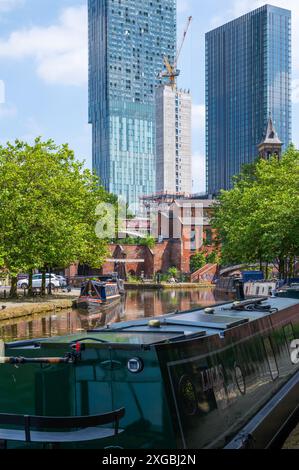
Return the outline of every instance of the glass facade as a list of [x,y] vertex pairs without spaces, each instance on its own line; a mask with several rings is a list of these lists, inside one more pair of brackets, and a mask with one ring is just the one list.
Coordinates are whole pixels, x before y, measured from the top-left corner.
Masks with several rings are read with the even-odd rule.
[[155,87],[159,80],[157,75],[163,70],[163,58],[166,54],[172,62],[176,52],[176,0],[144,0],[140,3],[133,0],[88,0],[89,18],[89,121],[92,125],[93,155],[93,167],[104,185],[110,192],[123,196],[130,205],[139,202],[139,196],[155,192]]
[[207,168],[207,190],[209,194],[217,194],[222,189],[229,189],[232,185],[232,177],[239,173],[242,165],[254,161],[258,154],[257,146],[262,141],[270,114],[280,140],[284,143],[283,150],[291,143],[291,11],[266,5],[206,34],[206,146]]

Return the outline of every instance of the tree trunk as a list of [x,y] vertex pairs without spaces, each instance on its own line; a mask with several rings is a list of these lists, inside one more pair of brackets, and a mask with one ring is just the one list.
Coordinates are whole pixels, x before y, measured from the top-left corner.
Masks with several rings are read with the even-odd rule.
[[265,271],[265,276],[266,280],[268,280],[269,270],[269,264],[270,263],[266,262]]
[[261,258],[260,261],[260,271],[263,271],[263,263]]
[[296,265],[295,257],[293,256],[291,256],[290,261],[290,277],[295,277],[295,263]]
[[18,278],[15,276],[14,275],[11,279],[11,283],[10,296],[12,298],[17,298],[17,286]]
[[279,260],[279,274],[280,280],[284,280],[285,278],[285,261],[283,257],[280,257]]
[[41,291],[41,295],[44,296],[46,295],[46,269],[44,268],[41,270],[42,274],[42,278]]
[[286,280],[289,284],[290,274],[290,258],[287,258],[286,261],[286,270],[285,274]]
[[52,290],[51,275],[52,269],[53,268],[49,267],[49,278],[48,291],[48,295],[52,295]]
[[31,268],[29,271],[28,288],[28,296],[31,297],[33,296],[33,290],[32,286],[33,276],[33,271]]

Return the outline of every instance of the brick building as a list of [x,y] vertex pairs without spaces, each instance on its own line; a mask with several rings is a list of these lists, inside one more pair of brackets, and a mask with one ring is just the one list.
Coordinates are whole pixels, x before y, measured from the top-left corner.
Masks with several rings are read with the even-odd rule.
[[151,234],[156,240],[156,244],[153,248],[137,245],[114,244],[110,245],[111,256],[102,269],[103,275],[115,270],[123,277],[129,274],[140,276],[143,271],[145,276],[150,278],[157,273],[166,273],[170,267],[176,267],[181,273],[190,273],[190,258],[199,251],[210,252],[214,250],[213,241],[215,235],[210,225],[211,212],[214,201],[176,195],[162,194],[143,199],[147,219],[150,223]]
[[215,250],[213,243],[215,234],[210,225],[213,200],[194,198],[183,195],[174,195],[165,194],[143,198],[145,213],[143,218],[128,221],[127,235],[139,234],[144,237],[146,225],[150,234],[157,240],[153,249],[146,246],[127,244],[120,242],[109,245],[109,256],[101,269],[91,269],[87,266],[80,266],[72,265],[65,274],[72,277],[78,275],[106,275],[117,271],[122,278],[126,278],[129,274],[139,276],[143,273],[146,278],[151,278],[158,273],[166,273],[170,267],[176,267],[181,273],[190,274],[190,260],[193,255],[201,251],[209,253]]

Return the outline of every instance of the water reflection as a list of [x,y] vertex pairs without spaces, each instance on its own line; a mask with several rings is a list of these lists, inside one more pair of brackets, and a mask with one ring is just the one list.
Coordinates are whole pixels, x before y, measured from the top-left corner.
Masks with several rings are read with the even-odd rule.
[[228,300],[227,296],[218,297],[213,289],[174,290],[168,290],[155,291],[145,290],[133,290],[127,292],[125,298],[121,301],[109,307],[104,310],[95,312],[90,314],[86,312],[77,310],[65,311],[44,315],[36,315],[32,317],[13,320],[7,320],[0,322],[0,337],[6,341],[47,337],[52,336],[58,336],[99,327],[111,323],[141,318],[155,316],[180,310],[188,310],[198,306],[205,307]]

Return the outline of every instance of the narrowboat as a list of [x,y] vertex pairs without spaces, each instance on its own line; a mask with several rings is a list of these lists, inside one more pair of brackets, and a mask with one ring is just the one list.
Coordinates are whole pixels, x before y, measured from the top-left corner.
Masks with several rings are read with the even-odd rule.
[[80,334],[21,342],[6,343],[3,347],[0,369],[0,440],[4,439],[9,448],[31,447],[38,448],[40,444],[31,437],[25,444],[13,435],[11,439],[9,425],[15,418],[2,418],[3,413],[21,416],[33,416],[33,424],[40,423],[42,418],[46,419],[45,426],[49,428],[51,416],[58,427],[60,417],[73,419],[76,426],[82,417],[104,416],[105,423],[111,414],[120,417],[116,434],[104,429],[100,438],[93,427],[80,436],[85,442],[77,442],[61,437],[59,441],[61,448],[186,449],[251,448],[266,448],[274,446],[282,428],[290,421],[299,405],[299,359],[298,355],[299,333],[299,299],[269,297],[220,304],[211,308],[172,313],[162,316],[108,325],[104,328],[94,329]]
[[299,299],[299,283],[294,283],[289,286],[286,286],[282,288],[277,290],[277,294],[275,294],[279,297],[289,297],[297,299]]
[[89,280],[83,283],[81,289],[80,297],[76,302],[76,306],[80,309],[85,309],[92,310],[100,308],[105,307],[110,304],[120,300],[121,296],[123,293],[122,281],[118,280],[110,280],[102,282],[101,281]]
[[257,281],[253,282],[246,282],[244,286],[245,295],[248,297],[266,296],[270,296],[275,294],[278,285],[278,281]]
[[244,294],[248,297],[271,296],[276,290],[278,285],[278,281],[255,280],[251,280],[245,281],[242,277],[238,276],[231,276],[227,277],[223,277],[218,280],[216,284],[216,292],[229,295],[236,297],[240,283],[243,285]]

